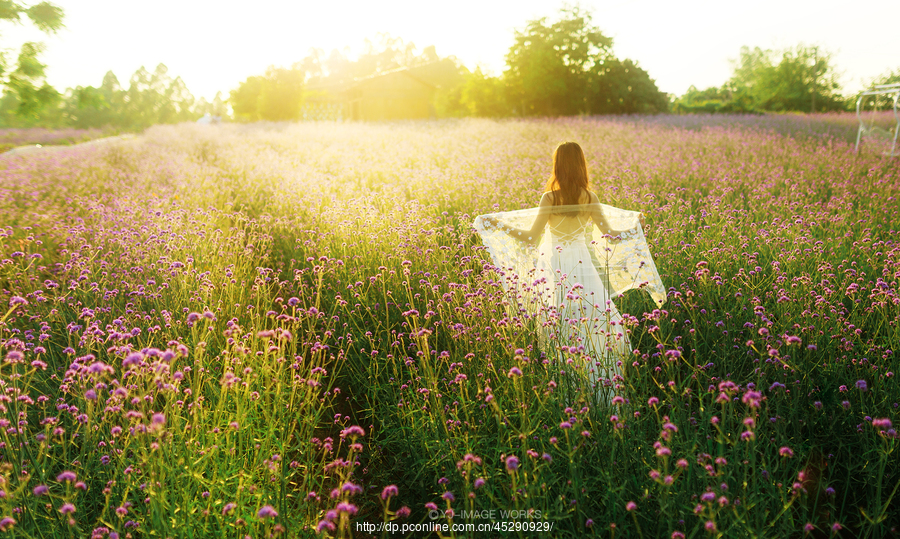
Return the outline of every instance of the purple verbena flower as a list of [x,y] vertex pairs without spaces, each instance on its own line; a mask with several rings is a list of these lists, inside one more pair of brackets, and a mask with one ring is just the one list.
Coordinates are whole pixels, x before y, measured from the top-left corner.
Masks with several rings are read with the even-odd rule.
[[74,482],[76,479],[76,474],[71,471],[62,471],[57,477],[57,482]]
[[275,510],[271,505],[265,505],[258,511],[258,518],[273,518],[278,516],[278,514]]
[[348,436],[353,437],[361,437],[365,435],[365,431],[360,427],[356,425],[353,425],[341,431],[341,437],[344,438]]

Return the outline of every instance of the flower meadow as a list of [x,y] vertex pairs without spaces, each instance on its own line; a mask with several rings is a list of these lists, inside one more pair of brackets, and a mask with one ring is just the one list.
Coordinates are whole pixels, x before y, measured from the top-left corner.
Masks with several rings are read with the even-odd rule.
[[102,137],[109,133],[109,130],[93,129],[78,129],[72,128],[56,130],[41,128],[0,128],[0,152],[5,152],[18,146],[39,144],[44,145],[66,145],[78,143]]
[[[651,117],[441,121],[375,124],[336,123],[157,126],[131,141],[3,157],[0,167],[0,534],[12,537],[535,537],[895,537],[900,535],[899,381],[900,165],[874,152],[853,152],[851,120],[822,117]],[[633,356],[621,358],[622,376],[600,381],[616,396],[600,403],[579,372],[591,361],[578,346],[539,339],[539,320],[516,308],[471,226],[474,215],[536,206],[548,174],[552,149],[564,140],[577,140],[586,150],[594,189],[606,204],[644,212],[648,242],[669,296],[661,308],[639,289],[615,300],[633,344]],[[808,125],[837,125],[800,137]]]

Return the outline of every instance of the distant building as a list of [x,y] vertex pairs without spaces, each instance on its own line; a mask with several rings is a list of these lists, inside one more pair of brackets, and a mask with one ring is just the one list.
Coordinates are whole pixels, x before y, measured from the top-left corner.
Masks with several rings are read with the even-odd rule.
[[345,119],[346,115],[344,103],[321,98],[316,96],[306,98],[301,107],[300,114],[300,119],[304,121],[340,121]]
[[430,118],[434,116],[433,99],[438,87],[415,76],[410,69],[402,68],[359,80],[345,91],[348,119],[358,121],[373,121]]
[[300,110],[300,120],[305,121],[341,121],[347,118],[347,106],[343,95],[347,86],[341,83],[333,83],[331,84],[315,84],[305,88],[303,100]]

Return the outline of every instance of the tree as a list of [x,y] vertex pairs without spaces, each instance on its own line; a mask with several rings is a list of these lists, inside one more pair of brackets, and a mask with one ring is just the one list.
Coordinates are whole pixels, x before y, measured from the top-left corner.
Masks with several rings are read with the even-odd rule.
[[[863,110],[892,110],[893,106],[894,94],[881,94],[877,95],[866,96],[862,104]],[[895,70],[889,70],[870,80],[865,86],[866,89],[874,89],[875,86],[884,85],[891,85],[900,83],[900,67]],[[847,99],[846,107],[854,111],[857,104],[857,99],[862,96],[858,95]]]
[[[459,63],[452,57],[440,58],[437,54],[434,46],[427,46],[420,53],[414,43],[409,43],[381,32],[375,42],[366,38],[363,53],[355,60],[350,60],[347,55],[348,49],[344,51],[334,49],[327,57],[322,49],[313,48],[307,57],[299,63],[299,67],[307,76],[306,82],[312,87],[338,87],[350,84],[359,79],[401,68],[410,68],[451,61],[453,65],[457,78],[461,78],[458,73],[460,69]],[[454,84],[460,84],[458,79]],[[444,66],[437,69],[446,69]]]
[[71,90],[66,100],[66,113],[72,126],[82,129],[101,126],[111,123],[110,118],[111,107],[101,89],[90,86],[84,87],[79,86]]
[[[453,56],[432,60],[410,67],[409,72],[413,77],[436,87],[433,103],[436,116],[441,117],[458,117],[468,115],[468,109],[462,102],[464,87],[471,74],[467,68]],[[419,59],[423,59],[432,57],[437,58],[434,47],[427,47]]]
[[657,113],[666,111],[669,103],[667,94],[660,91],[647,72],[638,66],[634,61],[627,59],[621,61],[615,58],[609,58],[596,68],[598,72],[593,79],[594,85],[590,105],[590,112],[605,114]]
[[177,123],[195,120],[198,115],[194,112],[195,103],[195,99],[179,75],[171,80],[164,90],[162,96],[163,98],[156,123]]
[[231,104],[235,119],[241,121],[256,121],[260,119],[258,112],[258,100],[262,88],[263,80],[263,76],[251,76],[239,84],[238,88],[231,90],[229,100]]
[[698,89],[693,85],[688,88],[686,93],[675,100],[672,107],[672,111],[678,113],[704,113],[733,112],[732,103],[728,92],[723,87],[709,87],[703,90]]
[[298,119],[303,99],[303,92],[305,75],[300,62],[289,69],[270,66],[264,75],[249,77],[230,93],[230,101],[236,119],[243,121],[255,121],[260,120],[281,121]]
[[206,99],[202,97],[198,100],[194,109],[194,113],[201,116],[208,114],[215,117],[224,118],[228,116],[227,102],[223,98],[221,92],[217,92],[212,102],[207,101]]
[[546,17],[530,21],[524,30],[515,32],[515,42],[506,55],[507,69],[504,73],[509,104],[521,115],[570,115],[589,111],[588,95],[592,84],[592,73],[611,56],[612,39],[605,36],[595,27],[591,25],[591,15],[577,7],[563,7],[560,20],[550,24]]
[[[620,60],[612,54],[612,40],[592,25],[590,14],[577,7],[563,7],[559,20],[551,24],[544,18],[530,21],[523,31],[516,31],[515,40],[506,57],[508,66],[503,77],[508,105],[521,115],[570,115],[584,113],[653,113],[668,110],[668,96],[659,91],[650,75],[630,59]],[[480,84],[486,81],[474,81]]]
[[168,68],[163,64],[159,64],[151,74],[142,66],[131,76],[129,88],[125,91],[123,113],[126,125],[133,128],[142,129],[158,123],[173,123],[193,119],[193,114],[190,110],[193,104],[193,97],[184,85],[180,78],[172,79],[168,74]]
[[464,117],[470,115],[469,109],[463,102],[463,97],[464,83],[462,83],[450,88],[442,88],[437,91],[435,95],[435,103],[434,103],[436,115],[441,118],[454,117]]
[[108,71],[105,75],[100,86],[96,88],[91,86],[85,87],[76,87],[67,98],[66,112],[72,125],[81,128],[95,128],[107,126],[125,127],[124,114],[124,93],[116,76],[112,71]]
[[736,108],[741,110],[790,111],[813,112],[827,110],[837,110],[843,107],[843,99],[838,93],[839,87],[831,61],[832,53],[802,45],[780,51],[765,50],[758,48],[742,47],[732,77],[724,86]]
[[122,89],[116,76],[110,71],[106,74],[100,87],[78,87],[67,91],[64,110],[70,125],[81,128],[111,126],[128,129],[142,129],[155,124],[191,121],[199,117],[196,101],[180,77],[171,78],[165,65],[160,63],[151,74],[142,66],[132,76],[127,90]]
[[892,70],[888,71],[877,77],[873,80],[869,86],[870,87],[877,85],[884,85],[895,84],[900,83],[900,66],[896,70]]
[[462,89],[461,103],[471,115],[481,117],[500,117],[508,114],[508,108],[504,96],[504,88],[503,81],[498,77],[485,76],[480,68],[476,68],[475,72],[469,77]]
[[[437,88],[431,104],[438,116],[465,116],[468,110],[461,103],[463,87],[469,72],[457,59],[451,56],[441,58],[433,45],[420,50],[413,43],[381,33],[375,41],[365,40],[365,50],[354,61],[348,58],[348,49],[334,50],[328,55],[321,49],[312,48],[306,57],[294,66],[305,74],[304,102],[311,106],[307,113],[316,118],[315,107],[328,107],[339,108],[348,89],[361,79],[400,69],[408,69],[411,76]],[[231,93],[236,117],[239,109],[243,110],[241,103],[250,103],[253,98],[249,97],[253,88],[251,83]],[[244,120],[254,120],[253,113],[244,112]]]
[[378,37],[378,44],[374,43],[368,39],[365,40],[364,53],[352,64],[355,78],[360,78],[383,72],[405,67],[413,67],[438,61],[439,59],[434,46],[426,47],[421,53],[417,53],[417,49],[414,43],[410,42],[406,43],[400,38],[396,38],[382,32]]
[[290,69],[269,67],[266,72],[259,93],[257,106],[259,117],[264,120],[275,121],[288,121],[298,119],[303,96],[303,85],[305,76],[299,66]]
[[[60,102],[61,95],[44,81],[44,70],[46,66],[38,61],[38,56],[43,50],[43,44],[29,42],[22,45],[14,69],[8,73],[7,51],[0,52],[0,86],[4,86],[7,92],[11,93],[17,102],[16,115],[36,119],[45,108],[52,107]],[[62,9],[46,1],[29,6],[9,0],[0,0],[0,21],[20,22],[23,15],[28,19],[40,30],[48,34],[54,33],[63,26],[63,13]]]

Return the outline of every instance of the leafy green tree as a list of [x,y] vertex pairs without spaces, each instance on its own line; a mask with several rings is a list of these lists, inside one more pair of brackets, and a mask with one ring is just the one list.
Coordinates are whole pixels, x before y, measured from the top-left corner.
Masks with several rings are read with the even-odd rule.
[[594,113],[612,114],[633,113],[654,113],[663,112],[668,109],[668,96],[659,90],[647,72],[630,59],[620,60],[613,58],[608,58],[598,66],[596,75],[593,79],[594,86],[591,96],[590,111]]
[[[876,95],[866,96],[861,105],[863,110],[868,111],[879,110],[881,111],[893,109],[894,98],[893,94]],[[881,85],[890,85],[900,83],[900,67],[895,70],[889,70],[870,80],[865,87],[867,89],[872,89],[876,86]],[[846,105],[849,110],[856,110],[857,100],[862,96],[858,94],[852,97],[848,97]]]
[[79,86],[71,90],[66,101],[66,113],[73,127],[84,128],[99,127],[111,123],[111,106],[100,89],[91,86],[83,87]]
[[152,73],[141,67],[132,75],[128,89],[124,93],[122,112],[123,123],[131,128],[142,129],[158,123],[174,123],[196,119],[196,115],[192,110],[194,99],[180,78],[173,79],[169,76],[167,67],[163,64],[159,64]]
[[162,94],[161,106],[160,106],[156,123],[177,123],[194,120],[199,116],[194,111],[195,99],[183,81],[180,77],[174,77],[166,86]]
[[607,37],[593,24],[589,13],[576,6],[562,8],[559,21],[551,23],[545,18],[530,21],[524,30],[515,32],[515,42],[507,54],[507,67],[503,79],[508,104],[518,115],[569,115],[585,113],[652,113],[668,110],[668,96],[659,91],[650,75],[630,59],[618,60],[611,51],[612,39]]
[[782,51],[765,50],[758,48],[742,47],[731,79],[725,84],[724,89],[729,92],[735,108],[742,110],[779,111],[798,111],[811,112],[842,109],[845,101],[840,95],[837,78],[831,59],[832,53],[802,44]]
[[259,92],[257,105],[259,117],[264,120],[275,121],[286,121],[295,120],[299,118],[303,95],[303,89],[305,76],[302,70],[298,66],[290,69],[271,67],[267,69]]
[[888,71],[877,77],[871,82],[870,86],[895,84],[900,83],[900,66],[896,70],[892,70]]
[[383,72],[401,68],[408,68],[440,61],[434,46],[427,47],[419,54],[413,42],[405,42],[400,38],[396,38],[386,34],[380,34],[377,44],[365,39],[365,51],[353,64],[352,68],[355,73],[355,78],[360,78]]
[[[40,63],[38,56],[43,50],[43,44],[28,42],[22,45],[14,66],[9,66],[8,59],[9,50],[0,51],[0,84],[7,92],[12,94],[12,99],[16,104],[16,115],[26,118],[37,119],[44,110],[58,105],[61,100],[61,95],[44,81],[45,65]],[[28,19],[38,29],[49,34],[54,33],[63,26],[63,9],[45,1],[30,6],[10,0],[0,0],[0,21],[20,23],[23,17]]]
[[712,113],[729,111],[731,105],[729,93],[722,88],[718,87],[711,87],[701,90],[692,85],[689,88],[686,93],[675,100],[672,107],[672,111],[678,113]]
[[124,93],[117,78],[113,72],[109,70],[104,77],[100,86],[95,88],[91,86],[84,87],[80,86],[69,90],[66,100],[65,113],[71,126],[81,128],[97,128],[105,126],[126,127],[123,116],[124,106]]
[[258,111],[258,102],[264,80],[262,76],[251,76],[239,84],[238,88],[231,90],[229,100],[234,114],[234,118],[239,121],[256,121],[260,119]]
[[[420,50],[412,43],[386,34],[379,34],[376,40],[366,40],[363,53],[353,60],[347,57],[347,52],[336,49],[327,54],[321,49],[313,48],[298,65],[305,75],[305,101],[313,106],[324,104],[337,107],[344,101],[345,92],[359,80],[399,69],[408,69],[410,75],[437,88],[432,103],[434,112],[441,117],[456,117],[468,115],[468,110],[462,103],[463,86],[470,73],[454,56],[440,57],[433,45]],[[247,102],[240,96],[251,90],[253,86],[247,86],[243,92],[234,92],[235,98]],[[253,114],[245,114],[244,118],[249,120]]]
[[470,115],[481,117],[498,117],[507,115],[509,111],[505,98],[503,81],[498,77],[484,75],[480,68],[476,68],[475,72],[469,77],[462,89],[461,103],[466,109]]
[[344,87],[362,78],[402,68],[429,67],[426,78],[435,77],[431,83],[448,89],[461,84],[463,74],[468,73],[454,57],[440,58],[434,46],[425,47],[420,53],[414,44],[386,34],[379,34],[377,41],[365,40],[364,52],[355,60],[350,60],[344,52],[334,49],[327,56],[322,49],[311,49],[309,55],[299,62],[299,66],[306,75],[308,86],[315,88],[335,88]]
[[211,102],[202,97],[198,99],[193,111],[197,115],[202,116],[206,114],[217,117],[224,118],[228,117],[228,108],[226,100],[223,99],[221,92],[217,92],[214,98]]
[[591,24],[591,15],[577,7],[562,8],[560,20],[550,23],[546,17],[530,21],[524,30],[515,32],[515,41],[506,56],[507,68],[504,74],[509,104],[521,115],[569,115],[590,111],[589,94],[596,69],[611,56],[612,40]]
[[235,119],[241,121],[253,121],[264,120],[275,121],[296,120],[299,116],[302,103],[305,77],[301,62],[289,69],[270,66],[264,75],[248,77],[235,89],[230,92],[230,99]]
[[69,125],[83,128],[109,126],[131,130],[142,129],[155,124],[191,121],[199,117],[195,100],[180,77],[171,78],[165,65],[160,63],[152,73],[141,67],[132,76],[127,90],[123,89],[112,71],[106,74],[100,87],[78,87],[67,91],[64,108]]
[[435,111],[437,116],[442,118],[453,117],[457,118],[470,115],[469,109],[463,102],[463,92],[465,83],[461,83],[451,88],[442,88],[437,91],[435,97]]
[[[440,117],[458,117],[468,115],[468,109],[462,104],[464,85],[471,74],[467,68],[454,57],[450,56],[409,67],[409,73],[416,78],[437,87],[433,103],[436,115]],[[426,51],[433,50],[433,47],[427,47]],[[426,58],[430,54],[422,53]]]

